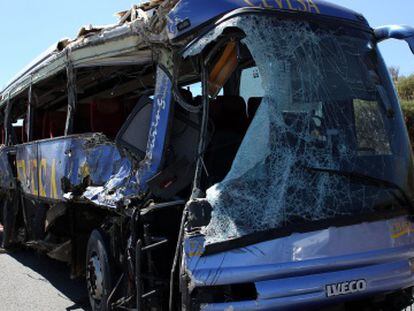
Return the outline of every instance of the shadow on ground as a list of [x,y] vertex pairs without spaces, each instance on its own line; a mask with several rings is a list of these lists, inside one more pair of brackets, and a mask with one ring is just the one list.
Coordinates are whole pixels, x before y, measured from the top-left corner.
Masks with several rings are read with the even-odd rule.
[[[77,280],[71,280],[69,267],[65,264],[51,259],[44,255],[39,254],[32,250],[23,249],[8,254],[23,265],[31,269],[40,275],[65,296],[75,303],[66,309],[67,311],[74,310],[90,310],[86,287],[85,283],[83,279]],[[0,242],[1,240],[1,230],[0,232]]]

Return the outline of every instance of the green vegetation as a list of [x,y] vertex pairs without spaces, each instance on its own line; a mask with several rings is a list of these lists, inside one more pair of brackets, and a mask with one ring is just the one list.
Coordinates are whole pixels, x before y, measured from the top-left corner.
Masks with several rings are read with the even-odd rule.
[[406,124],[409,134],[411,142],[414,148],[414,100],[400,100],[402,109],[403,111]]
[[394,67],[390,67],[389,70],[392,77],[396,86],[400,100],[401,106],[404,113],[405,120],[411,141],[414,148],[414,74],[406,77],[399,75],[399,68]]
[[397,80],[393,80],[396,84],[399,95],[400,96],[402,100],[409,101],[413,101],[414,99],[414,75],[411,75],[407,77],[398,77]]
[[404,76],[400,75],[400,68],[392,66],[388,68],[391,76],[395,85],[397,91],[400,98],[401,105],[404,112],[410,116],[414,117],[414,74],[408,76]]
[[410,116],[414,117],[414,100],[408,101],[410,100],[400,100],[401,105],[402,109],[406,115],[410,115]]

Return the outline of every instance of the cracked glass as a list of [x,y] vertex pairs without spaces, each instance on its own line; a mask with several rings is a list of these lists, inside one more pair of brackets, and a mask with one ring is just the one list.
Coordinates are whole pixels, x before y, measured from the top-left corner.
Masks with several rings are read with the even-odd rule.
[[[332,27],[321,23],[283,19],[265,15],[243,15],[227,21],[207,34],[186,51],[186,56],[200,53],[206,45],[214,41],[226,27],[237,27],[246,34],[240,43],[249,50],[254,62],[252,70],[258,70],[264,95],[237,153],[230,170],[223,180],[206,189],[206,199],[213,208],[210,223],[202,229],[207,244],[221,242],[241,237],[252,233],[341,217],[371,214],[384,209],[392,209],[402,203],[396,168],[410,164],[404,156],[407,149],[406,132],[403,125],[401,113],[383,63],[369,33],[345,27]],[[239,93],[246,98],[246,92],[242,89]]]

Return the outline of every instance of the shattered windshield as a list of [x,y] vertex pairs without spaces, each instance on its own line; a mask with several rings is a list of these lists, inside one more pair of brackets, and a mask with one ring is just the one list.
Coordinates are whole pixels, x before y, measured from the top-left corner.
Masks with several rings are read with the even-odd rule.
[[408,166],[406,133],[403,126],[401,114],[383,65],[369,34],[362,31],[340,27],[331,28],[320,23],[283,19],[266,15],[244,15],[232,19],[222,24],[202,38],[187,54],[197,53],[227,27],[237,27],[246,34],[240,41],[241,46],[248,49],[253,62],[246,69],[248,74],[260,79],[260,90],[257,83],[245,83],[256,91],[252,96],[241,84],[240,97],[250,103],[249,97],[254,96],[259,105],[249,125],[229,171],[222,180],[207,189],[206,198],[213,208],[211,221],[203,230],[207,243],[221,242],[256,232],[292,225],[376,212],[385,207],[389,208],[398,205],[395,189],[380,183],[372,183],[337,172],[358,172],[359,176],[365,176],[387,181],[391,184],[402,182],[394,177]]

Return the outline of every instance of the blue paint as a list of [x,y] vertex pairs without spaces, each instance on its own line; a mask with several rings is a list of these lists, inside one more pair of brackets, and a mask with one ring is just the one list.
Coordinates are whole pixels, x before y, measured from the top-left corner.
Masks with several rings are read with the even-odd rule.
[[[229,12],[242,8],[260,8],[266,10],[274,10],[284,12],[299,12],[320,15],[362,23],[366,24],[366,21],[357,13],[351,10],[324,1],[316,0],[281,0],[279,1],[273,0],[211,0],[207,1],[203,0],[181,0],[172,11],[168,15],[169,21],[167,28],[169,32],[169,37],[173,39],[180,37],[206,23],[211,22]],[[190,22],[191,26],[180,30],[180,23],[187,20]]]
[[36,143],[29,143],[31,144],[20,145],[16,146],[16,156],[17,176],[23,193],[33,195],[31,196],[38,197],[38,165],[38,152]]
[[[414,225],[405,216],[399,218],[338,228],[332,228],[308,233],[294,234],[287,237],[260,243],[214,255],[202,256],[204,242],[201,236],[186,239],[184,260],[190,276],[192,285],[199,287],[235,284],[250,282],[255,284],[258,295],[257,300],[240,302],[208,304],[203,306],[202,310],[222,310],[233,305],[235,310],[264,310],[302,308],[360,298],[365,295],[397,290],[414,285],[414,277],[409,260],[414,257]],[[325,290],[326,285],[361,279],[367,280],[367,289],[361,292],[335,297],[327,297]]]
[[393,25],[387,25],[389,26],[384,26],[376,28],[374,32],[376,37],[379,42],[384,40],[391,39],[405,40],[408,44],[413,54],[414,54],[414,27],[409,26]]
[[90,185],[83,194],[84,198],[95,204],[114,208],[122,200],[129,197],[138,196],[147,190],[147,181],[158,172],[162,164],[165,148],[171,108],[172,92],[172,81],[160,67],[157,72],[157,78],[149,137],[145,159],[141,162],[136,176],[131,161],[127,156],[122,154],[116,145],[99,135],[93,134],[85,134],[38,141],[16,146],[18,171],[23,193],[43,199],[65,200],[65,194],[74,190],[84,185],[87,177]]
[[[65,186],[63,180],[65,179],[69,182],[69,186],[76,187],[82,184],[86,176],[89,176],[91,185],[95,187],[104,185],[120,172],[126,176],[131,175],[132,167],[129,159],[121,155],[116,145],[108,141],[95,141],[99,136],[92,134],[84,134],[73,136],[63,137],[47,140],[43,140],[31,143],[16,146],[17,152],[16,160],[19,174],[18,177],[24,193],[46,199],[51,199],[64,200],[64,191],[61,189]],[[53,189],[53,183],[56,183]],[[24,165],[25,171],[22,170]],[[32,185],[34,183],[35,190]]]
[[141,190],[146,189],[146,182],[156,174],[161,167],[167,138],[167,133],[171,109],[172,93],[172,82],[169,76],[158,66],[157,73],[156,85],[153,102],[151,125],[149,132],[149,136],[146,153],[146,157],[142,166],[140,167],[137,178],[141,186]]

